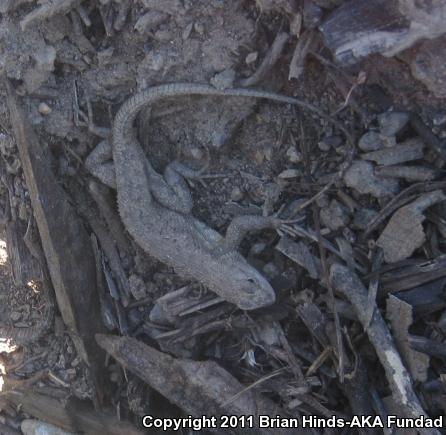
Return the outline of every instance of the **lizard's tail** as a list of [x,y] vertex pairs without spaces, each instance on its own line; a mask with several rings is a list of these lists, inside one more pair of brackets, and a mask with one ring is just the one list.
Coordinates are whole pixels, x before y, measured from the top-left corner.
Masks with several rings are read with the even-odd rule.
[[296,98],[261,90],[244,88],[239,88],[220,90],[205,84],[178,83],[155,86],[132,96],[121,107],[115,117],[112,133],[113,133],[113,147],[118,146],[128,141],[133,135],[132,128],[134,120],[141,109],[148,104],[165,98],[186,95],[232,96],[257,98],[266,99],[299,106],[306,110],[317,114],[321,117],[333,123],[345,133],[349,137],[348,132],[336,121],[329,116],[312,105]]

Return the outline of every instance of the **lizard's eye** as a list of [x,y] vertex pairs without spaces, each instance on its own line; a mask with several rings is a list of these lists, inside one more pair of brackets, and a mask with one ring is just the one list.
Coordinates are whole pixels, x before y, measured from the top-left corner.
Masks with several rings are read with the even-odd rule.
[[248,278],[247,281],[253,284],[255,284],[255,280],[251,278]]

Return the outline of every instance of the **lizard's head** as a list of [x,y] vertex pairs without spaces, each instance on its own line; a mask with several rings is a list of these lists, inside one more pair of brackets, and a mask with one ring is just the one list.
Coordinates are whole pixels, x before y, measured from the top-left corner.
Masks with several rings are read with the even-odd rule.
[[240,256],[237,261],[233,262],[230,268],[230,272],[223,277],[224,282],[218,284],[220,288],[229,288],[234,289],[231,295],[224,296],[219,292],[226,300],[235,304],[240,308],[246,310],[251,310],[256,309],[273,304],[275,301],[275,292],[267,280],[252,266],[248,264],[244,258]]

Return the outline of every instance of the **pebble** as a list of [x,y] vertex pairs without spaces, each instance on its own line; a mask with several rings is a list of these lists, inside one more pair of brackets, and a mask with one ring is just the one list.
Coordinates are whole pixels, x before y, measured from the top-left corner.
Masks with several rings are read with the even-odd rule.
[[16,322],[21,319],[22,316],[20,312],[14,311],[10,313],[10,319],[12,322]]
[[379,133],[375,131],[366,132],[359,140],[358,147],[363,151],[375,151],[380,149],[385,146],[383,141],[384,137]]
[[194,25],[194,29],[199,35],[203,35],[205,30],[203,23],[197,22],[195,22]]
[[365,161],[358,160],[353,162],[349,169],[344,173],[344,180],[347,186],[356,190],[362,194],[370,194],[375,197],[378,198],[395,195],[399,190],[399,184],[398,180],[391,178],[378,178],[374,172],[374,166],[372,163]]
[[140,17],[135,24],[134,28],[137,32],[141,34],[147,32],[153,31],[161,24],[166,21],[169,17],[168,15],[162,12],[157,11],[153,10],[148,12]]
[[263,271],[266,276],[270,279],[272,279],[279,275],[280,273],[279,269],[277,267],[274,263],[270,262],[269,262],[263,267]]
[[344,206],[337,200],[333,199],[328,206],[321,209],[320,214],[321,221],[325,226],[334,231],[335,231],[347,225],[350,219],[348,209]]
[[318,143],[318,147],[321,151],[326,152],[328,152],[330,150],[331,146],[327,143],[324,141],[319,141]]
[[287,169],[283,171],[278,175],[278,178],[283,179],[290,179],[298,177],[301,175],[301,171],[297,169]]
[[248,64],[248,65],[255,62],[257,60],[258,56],[258,52],[256,51],[248,54],[245,59],[246,64]]
[[72,432],[68,432],[56,426],[38,420],[28,419],[24,419],[21,424],[21,430],[24,435],[68,435],[75,434]]
[[51,113],[52,111],[51,107],[46,104],[45,102],[41,102],[38,107],[38,111],[43,115],[47,115]]
[[129,283],[130,291],[135,299],[138,300],[143,299],[146,295],[146,288],[144,282],[140,276],[135,274],[131,274],[129,278]]
[[381,132],[384,136],[392,136],[398,134],[407,124],[409,120],[409,114],[405,112],[386,112],[379,115],[378,118],[379,127]]
[[210,81],[213,86],[217,89],[222,90],[233,87],[234,82],[236,74],[234,69],[230,68],[229,68],[215,75]]
[[303,158],[302,154],[298,151],[296,149],[294,146],[290,146],[287,151],[286,154],[286,155],[288,159],[291,163],[298,163],[302,161],[304,159]]
[[244,195],[242,191],[239,187],[234,187],[231,192],[230,199],[235,202],[239,201],[243,199]]

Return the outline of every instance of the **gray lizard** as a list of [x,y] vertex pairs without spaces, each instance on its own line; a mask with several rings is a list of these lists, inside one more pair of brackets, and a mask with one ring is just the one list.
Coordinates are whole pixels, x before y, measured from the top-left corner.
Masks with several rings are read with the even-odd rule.
[[165,98],[187,95],[234,96],[262,98],[300,106],[317,113],[326,119],[325,114],[309,104],[291,97],[253,89],[234,89],[218,90],[208,85],[177,83],[152,87],[129,98],[121,107],[115,117],[112,130],[112,150],[114,165],[114,177],[106,177],[109,184],[114,184],[117,190],[118,207],[121,218],[128,232],[145,251],[167,265],[172,266],[179,275],[192,278],[202,283],[226,300],[235,304],[242,309],[251,310],[272,304],[275,300],[275,293],[269,283],[236,249],[247,231],[278,227],[282,224],[280,220],[272,217],[246,216],[236,218],[230,223],[225,238],[192,216],[192,199],[185,178],[195,178],[197,173],[175,161],[167,166],[163,176],[152,167],[138,141],[133,126],[136,117],[142,108]]

